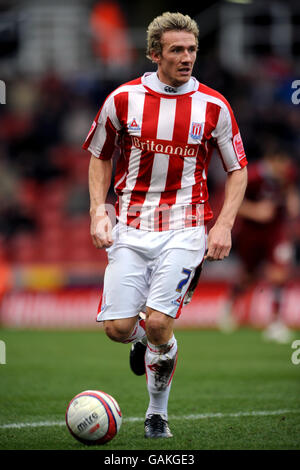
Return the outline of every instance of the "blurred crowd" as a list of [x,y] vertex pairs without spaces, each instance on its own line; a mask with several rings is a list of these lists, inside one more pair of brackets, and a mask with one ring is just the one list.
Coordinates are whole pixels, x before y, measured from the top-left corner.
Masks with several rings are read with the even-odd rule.
[[[89,198],[87,184],[88,159],[81,146],[95,112],[93,93],[95,91],[100,104],[103,90],[86,90],[83,84],[64,83],[59,76],[49,75],[36,80],[32,79],[19,79],[7,84],[9,104],[1,107],[0,122],[0,134],[1,138],[0,151],[0,197],[1,201],[0,220],[1,256],[12,262],[27,262],[60,261],[82,259],[89,256],[88,221]],[[83,246],[86,252],[79,255]],[[94,254],[91,250],[90,257]]]

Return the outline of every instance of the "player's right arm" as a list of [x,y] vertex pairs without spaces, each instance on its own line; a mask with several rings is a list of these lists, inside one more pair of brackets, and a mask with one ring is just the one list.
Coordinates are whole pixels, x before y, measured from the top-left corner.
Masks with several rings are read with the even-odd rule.
[[89,170],[90,213],[91,221],[91,237],[96,248],[107,248],[112,245],[112,223],[105,209],[105,203],[110,186],[112,177],[112,160],[116,147],[117,133],[122,128],[117,117],[114,99],[112,93],[106,100],[97,115],[94,121],[84,144],[83,148],[89,151],[91,155]]
[[245,198],[240,207],[238,214],[242,217],[260,223],[266,223],[270,222],[274,218],[276,211],[276,205],[272,200],[266,199],[259,201],[253,201]]
[[89,187],[90,199],[91,235],[94,246],[99,249],[111,246],[113,242],[112,237],[112,225],[109,217],[105,209],[105,203],[111,182],[112,174],[112,160],[102,160],[91,155],[91,158],[89,168]]

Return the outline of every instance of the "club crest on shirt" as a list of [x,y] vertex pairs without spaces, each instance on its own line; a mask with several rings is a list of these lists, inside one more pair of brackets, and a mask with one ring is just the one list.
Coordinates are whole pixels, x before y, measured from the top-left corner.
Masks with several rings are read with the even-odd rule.
[[193,139],[201,139],[202,137],[204,125],[204,123],[192,122],[191,126],[190,137]]
[[139,131],[141,129],[137,122],[135,116],[130,122],[129,126],[128,124],[128,129],[135,130]]

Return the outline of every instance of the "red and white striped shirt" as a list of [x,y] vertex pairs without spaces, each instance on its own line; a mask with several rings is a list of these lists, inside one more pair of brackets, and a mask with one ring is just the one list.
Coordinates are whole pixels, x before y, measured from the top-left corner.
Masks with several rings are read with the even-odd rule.
[[96,157],[105,160],[111,159],[118,148],[119,154],[116,166],[114,188],[118,196],[117,215],[120,222],[142,230],[155,231],[170,230],[201,225],[213,217],[208,201],[207,178],[208,167],[214,148],[218,149],[225,171],[230,172],[244,167],[247,163],[242,141],[236,121],[229,104],[221,94],[202,84],[192,77],[189,82],[177,88],[173,88],[160,82],[156,73],[146,73],[144,76],[121,86],[110,94],[99,111],[83,146]]

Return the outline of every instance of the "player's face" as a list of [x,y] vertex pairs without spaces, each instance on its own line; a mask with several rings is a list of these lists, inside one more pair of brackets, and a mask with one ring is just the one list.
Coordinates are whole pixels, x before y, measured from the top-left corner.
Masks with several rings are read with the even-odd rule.
[[189,81],[191,76],[197,53],[197,46],[194,34],[186,31],[178,31],[177,30],[164,32],[161,39],[162,51],[160,54],[152,53],[152,59],[158,64],[158,76],[161,81],[166,84],[175,87],[180,86]]

